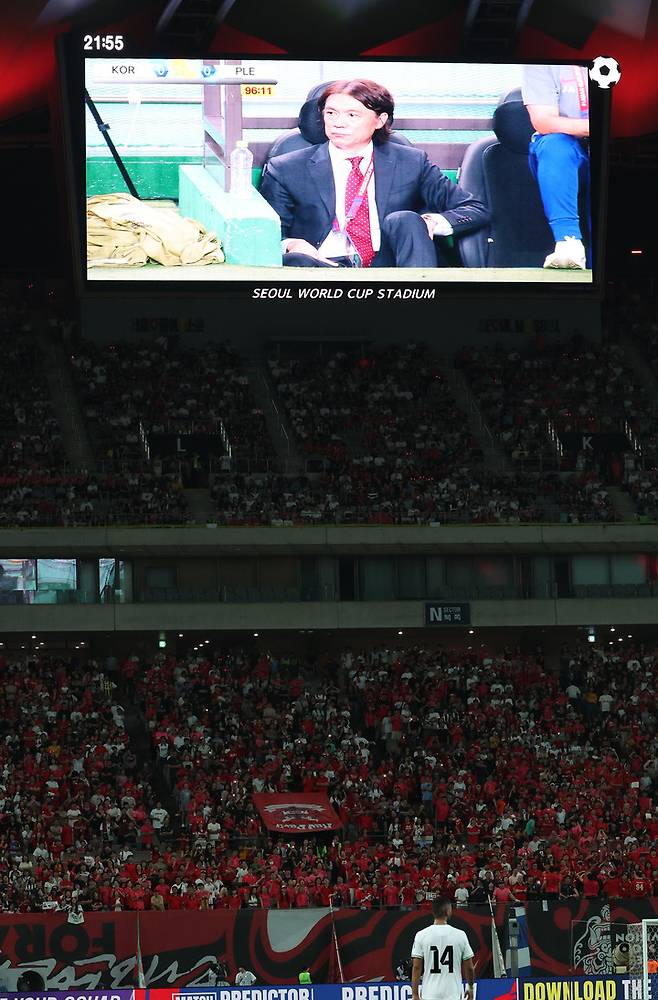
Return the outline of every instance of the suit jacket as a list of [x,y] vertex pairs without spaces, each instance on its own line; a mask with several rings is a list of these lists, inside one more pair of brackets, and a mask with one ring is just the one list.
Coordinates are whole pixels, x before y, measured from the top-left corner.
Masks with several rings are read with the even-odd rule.
[[[475,229],[487,222],[489,215],[483,204],[446,177],[438,167],[431,164],[426,154],[414,146],[389,141],[373,147],[376,201],[380,227],[387,214],[398,211],[431,212],[440,213],[448,220],[456,234]],[[266,165],[259,190],[280,217],[283,238],[302,238],[318,248],[329,233],[335,213],[335,189],[328,147],[325,143],[273,157]]]

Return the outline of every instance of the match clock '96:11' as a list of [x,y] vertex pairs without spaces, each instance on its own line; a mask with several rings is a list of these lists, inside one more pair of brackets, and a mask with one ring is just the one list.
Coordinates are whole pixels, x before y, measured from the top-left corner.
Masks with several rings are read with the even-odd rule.
[[244,97],[269,97],[274,96],[276,92],[276,88],[275,84],[241,84],[241,95]]
[[83,48],[85,51],[106,52],[121,52],[124,48],[124,36],[120,34],[112,35],[94,35],[86,34],[83,38]]

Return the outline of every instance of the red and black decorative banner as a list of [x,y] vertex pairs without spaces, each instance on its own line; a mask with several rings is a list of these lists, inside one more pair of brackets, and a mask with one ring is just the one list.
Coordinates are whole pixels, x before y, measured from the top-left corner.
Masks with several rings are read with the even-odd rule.
[[[139,913],[141,955],[146,985],[155,988],[215,985],[216,977],[212,967],[219,956],[228,962],[231,979],[240,965],[253,971],[259,982],[274,985],[296,982],[300,969],[309,967],[314,982],[331,982],[334,977],[332,918],[325,909],[261,910],[149,912]],[[29,968],[41,973],[49,990],[64,989],[128,988],[136,983],[137,913],[86,913],[83,925],[67,924],[66,915],[0,914],[0,941],[5,979],[10,990],[15,988],[18,975]],[[431,911],[365,910],[345,907],[335,911],[334,920],[345,981],[393,980],[397,966],[409,958],[415,933],[432,921]],[[484,976],[491,967],[490,916],[457,911],[453,922],[466,931],[478,958],[478,972]]]
[[18,977],[26,970],[34,971],[41,975],[48,990],[62,990],[74,987],[81,990],[94,989],[98,986],[127,987],[134,985],[136,977],[137,914],[133,912],[118,913],[112,912],[85,913],[83,924],[69,924],[66,911],[48,914],[6,913],[0,915],[0,962],[6,990],[16,989]]
[[[309,967],[314,983],[327,983],[335,979],[332,942],[334,925],[345,982],[392,981],[397,967],[409,959],[415,934],[433,920],[427,907],[405,912],[395,909],[364,910],[344,906],[331,915],[324,909],[140,912],[139,917],[140,941],[145,983],[150,989],[215,985],[213,966],[218,956],[228,962],[231,979],[240,965],[253,971],[259,983],[274,986],[297,981],[299,970]],[[47,990],[86,990],[131,988],[136,983],[137,913],[86,913],[82,924],[68,924],[66,913],[46,914],[6,913],[0,915],[0,966],[8,992],[15,990],[18,976],[27,969],[41,973]],[[605,900],[572,900],[551,903],[531,902],[526,907],[532,975],[548,977],[572,976],[574,971],[601,976],[615,942],[616,927],[621,938],[627,924],[658,915],[658,899],[645,898],[609,903]],[[452,923],[466,932],[477,959],[478,979],[492,975],[491,920],[487,907],[453,910]],[[499,936],[507,924],[508,908],[501,904],[495,909]]]

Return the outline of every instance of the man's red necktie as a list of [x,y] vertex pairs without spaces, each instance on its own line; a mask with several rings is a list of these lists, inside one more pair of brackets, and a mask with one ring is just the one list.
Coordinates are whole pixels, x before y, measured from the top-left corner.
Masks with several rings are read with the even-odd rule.
[[[373,247],[370,227],[368,195],[367,191],[363,194],[363,199],[353,219],[348,223],[346,230],[361,258],[363,267],[370,267],[375,254]],[[346,215],[352,206],[354,200],[357,195],[364,176],[360,169],[361,157],[350,158],[352,168],[347,180],[345,202]]]

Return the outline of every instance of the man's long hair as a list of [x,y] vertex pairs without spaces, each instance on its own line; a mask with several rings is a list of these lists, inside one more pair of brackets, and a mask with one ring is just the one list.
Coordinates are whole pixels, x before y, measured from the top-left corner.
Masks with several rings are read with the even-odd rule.
[[328,86],[318,100],[318,107],[322,114],[328,97],[334,94],[347,94],[378,115],[384,113],[388,115],[386,123],[380,128],[376,129],[373,135],[373,143],[380,144],[385,143],[391,135],[394,106],[394,100],[388,89],[372,80],[365,79],[338,80]]

